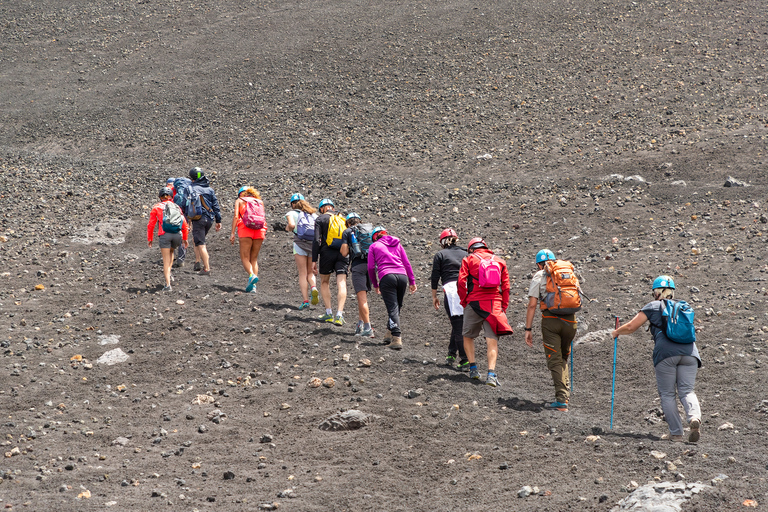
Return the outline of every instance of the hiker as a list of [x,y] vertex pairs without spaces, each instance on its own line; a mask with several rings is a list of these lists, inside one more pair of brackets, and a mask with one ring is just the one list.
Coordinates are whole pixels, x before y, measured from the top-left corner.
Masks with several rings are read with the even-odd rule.
[[[319,273],[321,281],[320,292],[327,312],[319,320],[341,326],[345,324],[343,313],[347,293],[346,280],[349,261],[340,251],[342,235],[346,225],[346,221],[343,216],[336,214],[333,202],[326,197],[319,204],[318,208],[320,213],[315,222],[313,247],[312,251],[313,273]],[[336,275],[338,308],[335,318],[333,314],[330,289],[330,276],[334,271]]]
[[464,248],[456,245],[458,236],[455,230],[449,228],[442,231],[439,237],[439,242],[442,249],[436,253],[433,259],[431,279],[432,297],[434,308],[439,311],[440,302],[437,296],[438,283],[442,281],[444,296],[444,304],[445,310],[451,324],[451,330],[446,365],[452,366],[458,354],[460,359],[457,368],[461,371],[469,368],[469,362],[465,352],[462,332],[464,311],[458,293],[458,278],[463,258],[468,254]]
[[230,242],[234,245],[236,230],[239,241],[239,251],[242,264],[249,276],[245,289],[245,293],[255,293],[255,287],[259,280],[258,273],[259,269],[257,260],[261,247],[266,235],[267,229],[264,204],[258,191],[251,186],[242,186],[238,191],[238,195],[234,205],[234,212],[231,229]]
[[311,305],[317,305],[319,301],[319,296],[312,264],[312,257],[315,221],[317,217],[316,209],[310,205],[301,193],[294,193],[290,198],[290,205],[292,210],[285,214],[286,222],[283,230],[294,233],[293,242],[293,253],[298,272],[298,279],[303,301],[298,310],[309,309],[311,296]]
[[202,208],[202,215],[198,220],[192,219],[192,228],[195,257],[194,271],[199,271],[199,275],[206,276],[210,275],[209,255],[206,246],[206,236],[215,221],[215,230],[220,231],[222,218],[217,197],[202,169],[194,166],[189,172],[189,177],[192,182],[192,186],[200,196]]
[[388,315],[388,333],[384,340],[385,344],[389,343],[390,349],[399,350],[403,348],[400,315],[406,290],[409,289],[411,294],[415,293],[417,287],[414,274],[407,255],[398,238],[389,235],[383,227],[377,225],[372,232],[372,243],[368,251],[367,269],[371,283],[376,292],[381,295],[386,307]]
[[612,337],[633,333],[648,321],[654,341],[653,360],[657,385],[665,420],[668,424],[670,432],[661,437],[676,442],[682,442],[684,431],[683,424],[675,402],[676,392],[683,407],[690,427],[688,442],[696,442],[700,439],[701,412],[699,402],[694,390],[695,382],[698,369],[702,365],[695,342],[675,342],[668,337],[669,331],[665,329],[662,312],[674,298],[675,284],[671,277],[663,275],[656,278],[652,285],[652,295],[654,300],[645,305],[634,318],[612,332]]
[[[184,266],[184,262],[186,255],[186,246],[183,244],[177,248],[176,253],[176,257],[173,264],[173,268],[180,268]],[[176,178],[170,177],[166,181],[166,187],[172,191],[172,196],[175,197],[176,195],[176,189],[174,185]]]
[[172,292],[171,283],[172,279],[171,270],[174,258],[173,251],[180,246],[188,246],[188,225],[179,207],[172,201],[173,193],[169,187],[162,187],[158,195],[160,201],[153,206],[151,210],[147,227],[147,234],[148,246],[152,248],[155,224],[158,224],[158,236],[163,262],[163,271],[165,282],[165,286],[162,291]]
[[[563,260],[557,260],[553,252],[548,249],[541,249],[536,255],[535,259],[538,269],[533,276],[529,288],[525,327],[525,342],[529,347],[533,347],[532,326],[537,306],[539,303],[542,315],[541,327],[544,350],[548,368],[551,374],[555,392],[555,401],[544,404],[545,409],[567,412],[570,395],[570,384],[568,376],[568,359],[577,327],[575,311],[571,312],[561,304],[554,304],[554,293],[548,296],[548,280],[553,280],[555,274],[548,276],[548,268],[555,269],[554,264],[567,270],[569,279],[575,280],[575,285],[578,289],[578,281],[571,263]],[[580,309],[580,289],[573,300],[578,302]]]
[[482,237],[475,237],[468,242],[467,255],[462,260],[457,283],[457,289],[464,311],[462,332],[465,352],[469,363],[469,378],[480,379],[480,374],[475,361],[475,339],[483,328],[487,347],[488,370],[485,384],[494,387],[500,386],[495,368],[497,359],[499,336],[513,334],[505,313],[509,303],[510,286],[507,266],[504,260],[494,255]]
[[371,326],[367,294],[371,291],[371,285],[368,273],[367,261],[369,249],[372,243],[373,226],[363,222],[357,213],[351,212],[346,217],[347,228],[342,235],[342,243],[340,251],[343,256],[350,257],[350,270],[353,287],[356,295],[358,308],[358,319],[355,336],[374,338],[374,332]]

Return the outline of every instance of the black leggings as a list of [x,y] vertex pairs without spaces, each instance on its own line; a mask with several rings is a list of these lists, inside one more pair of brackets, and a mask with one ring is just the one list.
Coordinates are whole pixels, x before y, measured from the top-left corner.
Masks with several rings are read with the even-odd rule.
[[467,360],[466,354],[464,350],[463,335],[462,336],[463,324],[463,315],[451,316],[447,300],[444,300],[445,309],[451,323],[451,332],[449,344],[449,354],[454,355],[458,352],[461,361]]
[[381,295],[386,307],[388,315],[388,328],[393,336],[397,337],[401,337],[400,318],[400,311],[402,307],[405,294],[408,287],[408,280],[406,274],[388,274],[381,278],[379,283]]

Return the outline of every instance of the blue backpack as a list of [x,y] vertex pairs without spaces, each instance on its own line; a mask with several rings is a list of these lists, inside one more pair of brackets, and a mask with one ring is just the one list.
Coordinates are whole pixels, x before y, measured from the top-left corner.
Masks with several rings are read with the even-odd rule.
[[674,342],[683,344],[694,343],[696,339],[694,323],[694,311],[686,301],[666,299],[662,301],[662,326],[656,326],[663,330],[669,340]]
[[298,237],[302,240],[309,241],[314,241],[315,225],[315,217],[311,214],[310,214],[300,210],[298,212],[296,232]]
[[203,213],[204,204],[199,193],[192,184],[189,178],[177,178],[174,182],[174,187],[176,190],[176,195],[173,200],[181,209],[185,216],[190,220],[198,220],[202,217]]

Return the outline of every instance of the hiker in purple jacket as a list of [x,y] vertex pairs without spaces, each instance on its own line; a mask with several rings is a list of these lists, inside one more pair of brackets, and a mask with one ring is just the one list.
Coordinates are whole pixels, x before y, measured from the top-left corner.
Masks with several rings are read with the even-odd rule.
[[373,229],[372,238],[373,242],[369,249],[368,258],[368,271],[371,284],[377,293],[381,295],[388,313],[388,334],[384,339],[385,344],[389,343],[391,349],[398,350],[403,348],[401,336],[400,313],[407,288],[413,294],[416,290],[415,277],[409,261],[405,251],[397,238],[389,236],[383,227],[378,226]]

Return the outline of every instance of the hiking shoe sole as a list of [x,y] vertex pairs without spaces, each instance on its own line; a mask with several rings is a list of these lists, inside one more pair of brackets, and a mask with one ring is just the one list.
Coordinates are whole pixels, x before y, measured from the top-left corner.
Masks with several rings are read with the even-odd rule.
[[500,384],[496,376],[487,376],[485,384],[492,387],[496,387],[500,386]]
[[695,443],[699,441],[700,437],[700,426],[701,422],[699,419],[695,419],[690,422],[690,428],[691,430],[688,439],[689,442]]
[[374,331],[373,329],[369,329],[367,330],[363,329],[359,335],[361,337],[370,338],[374,338],[375,336]]
[[259,279],[257,275],[252,278],[249,277],[247,285],[245,289],[246,292],[248,293],[252,291],[257,283]]
[[476,369],[470,369],[469,376],[470,379],[480,380],[480,374],[478,370]]
[[308,309],[309,309],[310,305],[310,303],[308,302],[302,302],[302,303],[298,308],[299,310]]
[[567,403],[559,402],[551,402],[553,403],[549,403],[545,404],[544,408],[548,410],[558,411],[563,412],[567,412],[568,410],[568,405]]
[[320,320],[318,321],[331,323],[335,320],[334,319],[333,315],[326,314],[321,316],[317,319]]
[[317,289],[312,289],[311,292],[311,305],[315,305],[319,304],[319,293]]

